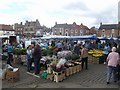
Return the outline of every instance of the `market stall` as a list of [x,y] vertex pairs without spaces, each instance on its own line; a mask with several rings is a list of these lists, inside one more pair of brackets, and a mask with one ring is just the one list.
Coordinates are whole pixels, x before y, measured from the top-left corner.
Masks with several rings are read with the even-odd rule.
[[104,59],[103,60],[104,51],[99,49],[92,49],[94,50],[89,50],[88,55],[89,53],[89,58],[88,56],[89,60],[89,63],[95,63],[100,64],[105,62],[103,61]]

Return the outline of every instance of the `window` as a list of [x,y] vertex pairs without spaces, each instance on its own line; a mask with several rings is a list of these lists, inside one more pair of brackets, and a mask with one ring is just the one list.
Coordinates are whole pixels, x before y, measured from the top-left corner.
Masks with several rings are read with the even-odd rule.
[[80,33],[83,34],[83,30],[80,30]]
[[33,31],[33,28],[31,28],[31,31]]
[[112,33],[116,32],[115,31],[115,29],[112,29]]
[[105,31],[105,29],[103,29],[102,32],[103,34]]
[[60,34],[61,35],[62,35],[61,31]]

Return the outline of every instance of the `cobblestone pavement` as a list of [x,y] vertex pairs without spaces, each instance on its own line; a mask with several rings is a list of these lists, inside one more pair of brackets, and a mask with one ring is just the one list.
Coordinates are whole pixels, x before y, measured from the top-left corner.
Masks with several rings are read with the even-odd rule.
[[117,88],[119,87],[120,89],[120,82],[116,83],[112,82],[108,85],[106,84],[106,80],[107,66],[102,64],[89,64],[89,68],[88,70],[84,70],[71,76],[67,77],[64,81],[57,83],[56,83],[52,81],[39,78],[32,76],[26,73],[26,66],[18,65],[16,66],[20,68],[20,81],[15,83],[10,83],[5,80],[3,80],[2,84],[3,88]]

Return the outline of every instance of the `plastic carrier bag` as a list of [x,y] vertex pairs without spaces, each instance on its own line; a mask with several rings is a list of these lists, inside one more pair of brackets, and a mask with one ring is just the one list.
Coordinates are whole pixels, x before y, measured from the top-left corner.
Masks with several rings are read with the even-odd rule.
[[41,78],[46,79],[48,74],[46,71],[41,74]]

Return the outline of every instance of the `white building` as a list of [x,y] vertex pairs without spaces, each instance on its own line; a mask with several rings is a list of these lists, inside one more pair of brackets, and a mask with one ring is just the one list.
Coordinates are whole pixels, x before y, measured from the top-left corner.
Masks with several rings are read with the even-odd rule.
[[0,36],[5,35],[10,36],[15,35],[15,31],[11,25],[0,24]]

